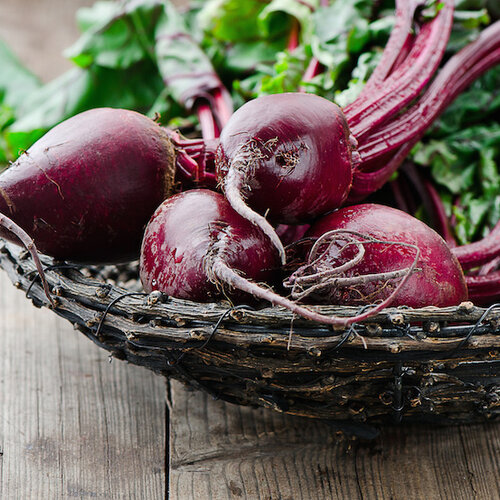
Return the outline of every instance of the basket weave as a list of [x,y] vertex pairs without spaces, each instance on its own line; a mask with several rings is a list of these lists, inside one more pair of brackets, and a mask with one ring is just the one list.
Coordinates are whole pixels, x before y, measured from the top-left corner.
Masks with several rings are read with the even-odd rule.
[[[466,302],[457,307],[420,309],[398,308],[387,309],[368,321],[350,328],[337,330],[292,316],[288,311],[278,307],[259,310],[232,307],[227,304],[201,304],[165,297],[158,293],[126,295],[140,291],[136,267],[125,268],[112,266],[80,269],[44,258],[43,263],[48,266],[47,278],[56,302],[54,312],[71,322],[79,330],[114,356],[148,368],[169,377],[173,377],[224,400],[243,405],[264,406],[292,414],[338,421],[369,424],[399,421],[432,421],[442,423],[467,423],[493,419],[500,414],[500,306],[483,309]],[[29,291],[29,296],[37,306],[48,305],[31,259],[25,251],[0,241],[0,263],[17,287]],[[325,314],[355,314],[359,309],[348,307],[317,307]]]

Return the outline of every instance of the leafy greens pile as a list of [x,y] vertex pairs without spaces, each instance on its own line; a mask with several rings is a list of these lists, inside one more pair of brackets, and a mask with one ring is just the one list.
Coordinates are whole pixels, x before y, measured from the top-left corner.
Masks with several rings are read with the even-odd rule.
[[[198,124],[192,110],[193,91],[220,85],[219,77],[231,93],[235,107],[256,96],[304,89],[333,100],[342,107],[354,100],[376,66],[394,23],[394,2],[389,0],[333,0],[326,7],[317,0],[223,0],[193,1],[182,13],[167,0],[124,0],[116,2],[100,1],[78,12],[77,21],[82,36],[65,53],[76,67],[44,85],[20,63],[6,44],[0,41],[0,164],[7,164],[57,123],[87,109],[103,106],[135,109],[181,130],[194,130]],[[453,103],[415,148],[409,159],[432,175],[451,221],[457,241],[462,244],[479,238],[500,219],[500,123],[496,117],[500,106],[500,67],[487,73]],[[495,0],[457,0],[454,26],[447,53],[453,54],[471,40],[500,13]],[[313,56],[321,63],[323,71],[309,81],[303,82],[304,73]],[[299,33],[299,46],[288,49],[293,32]]]

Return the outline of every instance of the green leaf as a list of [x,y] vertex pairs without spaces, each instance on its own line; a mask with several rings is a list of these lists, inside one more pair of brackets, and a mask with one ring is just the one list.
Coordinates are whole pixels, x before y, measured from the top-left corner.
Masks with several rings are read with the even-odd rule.
[[163,88],[163,84],[152,62],[145,61],[132,67],[127,71],[119,71],[95,66],[87,70],[75,68],[31,94],[26,100],[19,113],[19,118],[6,130],[6,138],[13,156],[17,156],[19,152],[26,149],[47,131],[58,123],[76,114],[88,109],[98,107],[112,107],[132,109],[144,112],[150,108]]
[[125,2],[110,5],[99,3],[80,14],[81,24],[85,31],[76,43],[65,51],[65,55],[80,67],[87,67],[93,64],[115,69],[126,69],[143,59],[153,57],[154,40],[153,35],[158,18],[162,11],[165,0],[125,0]]
[[261,27],[257,21],[258,16],[269,2],[265,0],[208,0],[198,15],[198,23],[201,29],[210,33],[215,39],[226,42],[232,42],[251,41],[261,38]]
[[181,15],[174,9],[170,3],[166,3],[163,11],[160,15],[154,33],[156,41],[155,48],[155,57],[159,72],[169,90],[170,95],[177,101],[188,108],[192,105],[193,100],[202,94],[221,87],[221,83],[210,60],[188,32]]
[[18,108],[23,102],[28,94],[38,88],[41,84],[38,78],[33,75],[29,70],[25,68],[19,60],[5,43],[0,38],[0,103],[4,103],[14,109]]
[[273,0],[258,14],[258,21],[262,36],[269,38],[273,38],[279,36],[286,36],[290,30],[294,19],[300,23],[300,34],[303,43],[308,43],[311,37],[313,25],[312,20],[312,12],[319,7],[319,0],[311,0],[305,4],[304,2],[296,0]]
[[358,63],[352,72],[351,79],[348,84],[346,89],[335,96],[335,101],[339,106],[343,107],[354,101],[359,94],[369,78],[379,61],[381,56],[381,52],[364,52],[358,59]]

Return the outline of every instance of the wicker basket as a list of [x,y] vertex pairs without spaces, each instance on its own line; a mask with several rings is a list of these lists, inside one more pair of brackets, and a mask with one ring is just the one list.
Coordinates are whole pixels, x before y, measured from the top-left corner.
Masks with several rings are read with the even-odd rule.
[[[227,304],[200,304],[168,298],[156,292],[148,296],[140,292],[136,266],[84,268],[54,262],[44,258],[49,283],[55,296],[55,313],[73,323],[75,327],[114,356],[151,369],[166,376],[173,377],[224,400],[243,405],[263,406],[291,414],[361,424],[407,421],[432,421],[442,423],[476,422],[492,419],[500,414],[500,306],[486,309],[476,307],[468,302],[452,308],[388,309],[366,322],[340,331],[297,318],[281,308],[253,309],[242,307],[232,308]],[[23,250],[1,241],[0,263],[17,287],[27,290],[35,305],[48,305],[31,259]],[[321,307],[321,312],[351,315],[357,312],[355,308]]]

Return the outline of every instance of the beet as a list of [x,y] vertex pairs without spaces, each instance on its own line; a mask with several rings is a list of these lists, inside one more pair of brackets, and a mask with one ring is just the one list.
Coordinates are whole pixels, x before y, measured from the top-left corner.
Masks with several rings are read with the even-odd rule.
[[305,236],[314,240],[318,240],[318,244],[308,262],[297,270],[286,283],[293,288],[293,297],[305,297],[318,303],[356,305],[376,303],[387,298],[401,282],[400,278],[408,273],[415,262],[417,248],[419,253],[415,269],[393,299],[392,306],[403,305],[415,308],[429,306],[443,307],[456,305],[467,299],[467,289],[462,269],[446,243],[437,233],[422,222],[400,210],[376,204],[362,204],[341,209],[322,218],[313,225]]
[[348,125],[339,106],[316,95],[285,93],[261,97],[245,104],[235,112],[221,133],[221,142],[217,155],[218,176],[225,179],[225,193],[228,198],[232,195],[230,182],[227,177],[229,166],[239,159],[249,162],[249,168],[232,173],[242,186],[243,195],[248,203],[260,213],[266,213],[270,220],[282,223],[293,223],[306,222],[313,218],[341,205],[345,200],[352,181],[351,154],[352,145],[350,141]]
[[238,301],[245,299],[245,294],[233,290],[218,277],[214,276],[211,259],[221,257],[224,263],[246,277],[258,282],[271,282],[276,280],[279,263],[277,251],[269,242],[268,238],[255,226],[235,212],[222,195],[208,190],[201,189],[188,191],[173,196],[163,202],[153,215],[146,229],[142,245],[140,267],[141,280],[146,291],[160,290],[170,296],[202,302],[216,301],[228,296]]
[[[0,212],[7,215],[30,235],[40,251],[56,258],[88,262],[113,262],[138,257],[144,227],[155,209],[173,190],[175,167],[175,150],[167,133],[152,120],[136,112],[118,109],[102,108],[87,111],[69,119],[52,129],[0,175]],[[17,238],[4,228],[0,228],[0,236],[18,242]]]

